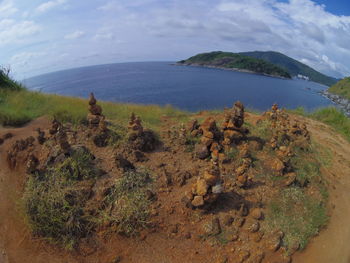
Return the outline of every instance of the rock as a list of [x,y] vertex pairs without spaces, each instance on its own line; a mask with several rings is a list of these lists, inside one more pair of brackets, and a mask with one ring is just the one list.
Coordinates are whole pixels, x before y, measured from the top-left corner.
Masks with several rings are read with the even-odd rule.
[[261,210],[262,209],[256,208],[251,211],[251,215],[254,219],[259,220],[263,219],[263,214]]
[[61,125],[58,129],[56,137],[58,143],[61,149],[64,154],[69,154],[69,153],[71,149],[70,144],[69,144],[67,135],[65,131]]
[[227,226],[231,226],[234,220],[234,219],[231,215],[227,214],[225,216],[224,214],[223,221],[222,219],[224,225]]
[[206,195],[207,194],[208,186],[205,180],[200,178],[197,180],[196,187],[196,194],[202,196]]
[[195,196],[191,203],[194,207],[199,207],[204,205],[204,201],[203,196]]
[[37,138],[38,142],[40,145],[44,144],[46,140],[45,137],[45,133],[43,130],[42,132],[40,128],[39,128],[36,130],[38,134]]
[[220,222],[218,218],[214,218],[208,222],[204,223],[203,228],[204,231],[206,235],[210,236],[214,236],[219,234],[221,233],[221,229]]
[[210,155],[210,153],[207,146],[202,144],[197,144],[195,147],[195,154],[197,158],[198,156],[198,158],[203,160],[204,159],[208,158]]
[[215,263],[228,263],[228,257],[226,256],[219,256],[215,261]]
[[255,233],[256,232],[260,229],[260,225],[258,221],[257,221],[250,223],[248,227],[248,229],[251,233]]
[[217,194],[221,194],[223,191],[223,185],[221,184],[216,184],[216,185],[212,187],[212,193]]
[[205,171],[203,176],[206,183],[211,186],[215,185],[218,181],[219,180],[219,176],[215,174],[210,173],[210,171]]
[[241,204],[239,211],[239,213],[240,215],[245,217],[246,216],[249,214],[249,210],[248,208],[245,204]]
[[263,260],[265,257],[265,253],[262,251],[257,251],[255,255],[251,257],[250,262],[253,263],[259,263],[263,262]]
[[115,160],[117,167],[123,170],[124,172],[128,170],[133,170],[135,169],[134,165],[120,154],[117,154]]
[[28,174],[32,174],[36,172],[37,170],[37,168],[39,164],[39,160],[32,154],[30,154],[30,155],[27,162],[26,167],[27,169],[26,170]]
[[245,222],[245,218],[240,217],[236,217],[234,221],[234,225],[237,227],[243,227],[243,226]]
[[4,134],[2,138],[4,139],[2,140],[6,140],[9,139],[13,137],[13,134],[11,132],[7,132],[9,133]]
[[294,173],[288,173],[284,175],[285,179],[284,180],[284,184],[285,186],[289,186],[293,184],[296,180],[296,174]]
[[270,238],[267,243],[268,245],[268,249],[273,252],[277,251],[280,248],[281,244],[281,238],[278,236],[274,236]]
[[280,160],[277,158],[273,158],[269,164],[272,171],[273,171],[273,175],[278,176],[279,176],[283,175],[283,171],[285,167],[284,163]]
[[246,261],[250,256],[250,251],[246,250],[242,250],[242,252],[241,250],[238,256],[238,262],[242,263]]
[[122,262],[122,257],[119,255],[115,257],[112,261],[112,263],[118,263]]

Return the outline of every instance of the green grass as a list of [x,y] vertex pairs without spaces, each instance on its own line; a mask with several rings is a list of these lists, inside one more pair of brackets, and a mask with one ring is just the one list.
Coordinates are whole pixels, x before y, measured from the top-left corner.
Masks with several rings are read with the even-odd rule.
[[138,231],[147,227],[149,222],[149,215],[150,213],[149,208],[152,201],[147,196],[147,191],[151,191],[153,186],[153,181],[149,172],[145,170],[138,170],[134,171],[127,171],[121,178],[117,179],[110,192],[105,199],[105,205],[111,212],[103,214],[103,220],[108,222],[116,232],[129,236],[136,235]]
[[307,112],[304,108],[300,107],[293,110],[289,110],[289,112],[316,120],[326,124],[332,127],[337,132],[341,134],[349,141],[350,141],[350,118],[349,118],[343,113],[341,111],[334,107],[330,107],[322,108],[316,110],[312,112]]
[[347,77],[337,82],[337,83],[330,87],[328,91],[331,93],[333,93],[341,96],[345,98],[350,99],[350,77]]
[[[24,124],[31,120],[44,115],[51,117],[55,117],[62,122],[69,122],[76,125],[85,122],[88,111],[88,101],[84,99],[39,93],[26,90],[15,91],[0,91],[0,125],[19,126]],[[163,107],[155,105],[146,105],[124,104],[105,102],[97,102],[103,107],[103,113],[109,120],[116,121],[122,125],[127,125],[131,112],[133,112],[141,118],[146,127],[157,130],[161,123],[161,116],[172,116],[183,120],[187,120],[188,113],[176,109],[170,106]]]
[[47,171],[31,175],[26,183],[23,198],[23,206],[29,226],[34,234],[62,246],[67,249],[73,249],[81,237],[87,236],[93,229],[95,225],[94,220],[84,209],[85,204],[90,195],[88,191],[79,188],[79,181],[86,179],[92,179],[97,177],[99,173],[92,162],[92,157],[88,152],[77,150],[72,156],[66,159],[63,163],[53,167],[49,167]]
[[319,233],[319,230],[327,223],[328,219],[326,208],[321,201],[311,197],[305,193],[305,189],[298,187],[293,187],[282,190],[278,195],[269,205],[265,223],[264,225],[268,232],[278,229],[284,232],[283,245],[289,250],[297,244],[302,250],[306,246],[311,237]]
[[24,89],[24,87],[18,82],[12,79],[9,75],[9,70],[0,67],[0,91],[3,90],[9,90],[16,91]]

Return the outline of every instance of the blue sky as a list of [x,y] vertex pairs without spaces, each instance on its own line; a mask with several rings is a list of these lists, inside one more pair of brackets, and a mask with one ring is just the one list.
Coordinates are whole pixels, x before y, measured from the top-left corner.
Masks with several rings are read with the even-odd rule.
[[0,65],[11,67],[14,77],[21,79],[44,73],[68,68],[99,64],[135,61],[173,61],[186,58],[197,53],[218,50],[230,51],[273,50],[284,53],[307,64],[324,73],[337,77],[350,76],[350,5],[346,1],[306,0],[144,0],[20,0],[0,0]]

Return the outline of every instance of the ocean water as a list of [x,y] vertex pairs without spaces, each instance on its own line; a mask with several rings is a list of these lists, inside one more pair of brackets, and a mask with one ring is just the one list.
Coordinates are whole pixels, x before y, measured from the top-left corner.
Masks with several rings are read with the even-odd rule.
[[317,83],[300,80],[287,80],[246,73],[198,67],[184,66],[177,66],[170,62],[141,62],[139,63],[123,63],[93,66],[73,69],[51,73],[27,79],[23,82],[28,88],[48,93],[81,97],[87,98],[90,92],[94,92],[97,99],[106,101],[148,104],[171,105],[178,108],[190,111],[196,111],[210,109],[221,109],[225,107],[231,107],[235,101],[240,100],[246,107],[263,111],[271,107],[272,103],[277,103],[282,107],[292,109],[301,106],[309,110],[331,105],[331,101],[321,96],[318,92],[328,88]]

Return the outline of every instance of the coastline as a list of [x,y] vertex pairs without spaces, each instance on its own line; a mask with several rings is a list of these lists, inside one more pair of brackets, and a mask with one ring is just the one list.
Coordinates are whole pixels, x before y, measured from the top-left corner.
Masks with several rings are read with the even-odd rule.
[[289,80],[289,78],[281,77],[283,76],[269,74],[256,72],[254,71],[244,69],[234,68],[229,68],[217,66],[208,65],[204,65],[195,63],[181,63],[177,62],[172,65],[179,66],[187,66],[200,67],[213,69],[217,69],[231,71],[237,72],[246,73],[264,76],[269,77],[277,78],[287,80]]
[[327,98],[333,102],[336,106],[338,108],[342,111],[343,111],[346,116],[350,118],[350,100],[343,97],[339,95],[328,92],[328,90],[325,90],[318,93]]

